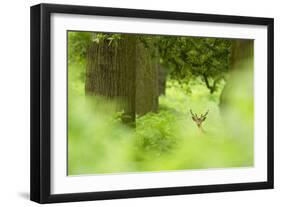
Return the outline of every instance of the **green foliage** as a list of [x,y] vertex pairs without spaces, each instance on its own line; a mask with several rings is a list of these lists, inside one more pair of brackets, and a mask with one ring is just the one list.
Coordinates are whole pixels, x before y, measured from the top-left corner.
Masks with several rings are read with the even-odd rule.
[[105,42],[109,45],[108,46],[114,45],[113,44],[117,45],[118,44],[118,40],[120,40],[122,36],[120,35],[122,34],[115,34],[99,33],[93,33],[93,37],[92,41],[98,44],[101,42]]
[[96,173],[109,173],[127,171],[132,171],[136,168],[130,166],[131,158],[131,152],[133,144],[133,140],[131,130],[127,128],[119,122],[114,120],[114,107],[113,105],[98,97],[88,97],[75,95],[69,96],[68,131],[68,175],[74,175]]
[[[179,81],[184,84],[188,84],[189,80],[193,77],[200,77],[212,94],[217,88],[217,83],[218,83],[227,76],[229,65],[229,59],[231,44],[231,40],[216,38],[185,37],[169,36],[159,36],[137,35],[137,39],[149,50],[151,56],[160,56],[160,61],[165,67],[171,78]],[[101,42],[106,42],[110,46],[118,46],[118,40],[122,39],[122,34],[101,33],[87,32],[68,32],[68,39],[69,61],[73,63],[85,64],[85,60],[88,47],[91,42],[98,44]]]
[[109,46],[115,44],[117,44],[117,40],[121,39],[121,34],[115,34],[99,33],[87,32],[69,31],[68,34],[68,52],[69,62],[72,63],[81,63],[81,64],[85,63],[86,56],[88,48],[91,42],[94,42],[98,44],[105,41]]
[[157,155],[167,152],[175,146],[177,142],[177,137],[175,132],[177,132],[176,125],[172,126],[171,123],[175,123],[177,121],[175,116],[167,111],[161,111],[157,114],[153,113],[149,113],[144,116],[137,118],[136,136],[136,140],[138,148],[144,151],[149,152],[156,152]]
[[[118,173],[169,170],[206,169],[212,168],[243,167],[253,165],[253,118],[252,73],[237,71],[236,78],[232,79],[230,90],[231,96],[225,97],[230,99],[231,104],[224,108],[226,116],[221,117],[219,105],[221,93],[227,84],[223,79],[216,83],[216,89],[211,94],[204,79],[205,73],[211,87],[216,79],[224,78],[228,71],[228,57],[231,41],[213,38],[200,38],[157,36],[139,36],[139,41],[143,43],[145,47],[150,49],[152,55],[159,52],[162,64],[166,66],[169,75],[166,85],[166,95],[159,97],[159,108],[157,113],[149,113],[137,117],[135,129],[122,124],[123,111],[116,112],[115,103],[98,97],[85,97],[84,88],[85,81],[86,55],[89,43],[94,41],[97,45],[102,41],[107,41],[109,46],[116,45],[122,36],[111,34],[84,32],[68,32],[68,55],[69,59],[68,66],[68,175],[74,175],[104,173]],[[210,111],[203,125],[205,133],[200,132],[190,116],[190,109],[199,114]]]
[[[224,85],[220,85],[217,93],[211,94],[200,80],[193,79],[190,83],[192,87],[191,91],[187,94],[180,84],[174,81],[168,81],[166,95],[160,97],[160,108],[158,113],[151,113],[137,117],[135,129],[127,127],[121,123],[122,112],[115,112],[114,103],[95,97],[88,99],[76,92],[69,96],[68,156],[69,175],[101,173],[134,172],[168,170],[204,169],[211,168],[241,167],[253,165],[253,124],[252,113],[245,113],[245,108],[236,105],[236,113],[228,115],[224,120],[220,115],[219,104],[219,96]],[[204,113],[208,108],[210,112],[203,126],[206,133],[200,132],[191,118],[189,108],[198,113]],[[244,97],[244,104],[248,96],[242,92],[238,98]],[[68,90],[78,92],[79,87]],[[238,113],[241,108],[242,112]]]
[[80,95],[78,96],[85,95],[84,87],[85,75],[85,69],[86,67],[84,62],[80,63],[77,63],[69,64],[68,69],[68,94],[69,96],[76,95]]
[[92,38],[92,33],[90,32],[85,32],[69,31],[68,34],[68,62],[71,63],[85,63],[85,60],[88,47],[90,42]]
[[183,37],[175,37],[165,36],[158,39],[158,45],[159,51],[162,61],[171,70],[171,77],[174,79],[179,80],[183,82],[188,82],[192,76],[200,76],[205,83],[207,87],[212,94],[216,89],[217,84],[220,80],[224,79],[227,74],[228,70],[231,42],[231,40],[216,38]]

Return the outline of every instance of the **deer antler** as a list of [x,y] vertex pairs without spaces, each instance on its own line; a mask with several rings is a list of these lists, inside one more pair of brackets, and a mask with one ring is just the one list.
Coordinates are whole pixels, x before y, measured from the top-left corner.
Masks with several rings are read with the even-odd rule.
[[202,114],[201,113],[201,118],[206,117],[208,115],[209,111],[208,109],[207,111],[204,115]]
[[203,131],[202,124],[206,119],[209,112],[209,110],[207,110],[205,114],[200,114],[200,116],[199,118],[195,112],[194,114],[190,108],[190,112],[192,116],[192,119],[197,125],[200,130]]
[[190,110],[190,114],[191,112],[192,118],[195,122],[198,118],[197,114],[192,112],[191,108]]
[[190,108],[190,112],[193,117],[194,115],[191,109]]

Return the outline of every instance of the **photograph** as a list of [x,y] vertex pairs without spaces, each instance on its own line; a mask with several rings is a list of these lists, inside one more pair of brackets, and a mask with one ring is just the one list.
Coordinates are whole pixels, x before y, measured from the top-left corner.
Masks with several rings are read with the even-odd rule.
[[88,31],[66,30],[67,44],[67,108],[67,176],[74,176],[114,174],[163,172],[172,171],[203,170],[238,168],[250,168],[254,166],[254,39],[237,39],[217,37],[167,35],[153,34],[115,33],[104,31]]
[[229,13],[198,13],[127,8],[56,4],[37,4],[30,8],[30,62],[31,125],[30,146],[30,200],[40,203],[52,203],[178,195],[269,189],[274,189],[274,22],[274,18],[246,15],[233,15]]

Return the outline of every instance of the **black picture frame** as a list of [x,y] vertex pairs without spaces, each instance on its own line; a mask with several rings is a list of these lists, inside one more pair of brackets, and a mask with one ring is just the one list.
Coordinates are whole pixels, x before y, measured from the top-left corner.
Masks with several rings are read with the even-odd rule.
[[[31,159],[30,190],[30,200],[40,203],[46,203],[113,199],[153,196],[160,196],[186,194],[205,193],[231,191],[253,190],[258,189],[269,189],[273,188],[274,178],[274,149],[273,145],[274,119],[274,106],[273,100],[274,90],[273,65],[274,61],[273,57],[274,31],[274,20],[269,18],[221,15],[188,13],[161,11],[143,10],[112,8],[67,5],[45,4],[40,4],[31,7],[31,40],[31,55],[30,59],[31,65],[31,150],[30,155]],[[268,115],[267,120],[267,181],[263,182],[256,182],[229,184],[177,187],[128,190],[97,192],[93,192],[66,194],[50,194],[51,187],[50,178],[51,163],[50,154],[51,145],[50,141],[51,119],[50,109],[51,105],[51,97],[50,82],[51,78],[50,69],[50,31],[51,33],[50,16],[53,13],[61,13],[91,15],[141,18],[173,20],[218,23],[231,23],[236,24],[259,25],[267,26],[267,41],[268,46],[267,51],[267,73],[268,77],[267,88],[267,111]]]

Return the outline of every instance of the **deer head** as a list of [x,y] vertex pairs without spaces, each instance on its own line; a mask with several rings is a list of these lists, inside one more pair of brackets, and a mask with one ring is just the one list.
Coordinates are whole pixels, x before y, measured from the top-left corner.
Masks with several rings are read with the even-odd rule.
[[202,130],[202,123],[206,120],[208,112],[210,111],[208,109],[207,111],[205,114],[201,114],[199,117],[195,112],[194,114],[190,108],[190,112],[192,116],[192,120],[197,124],[198,128]]

